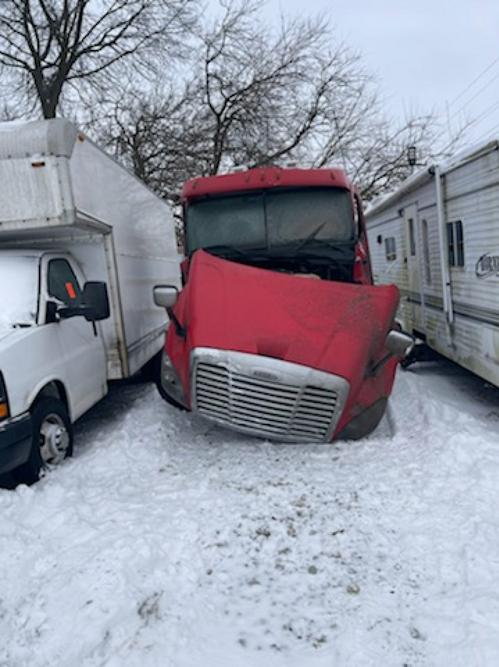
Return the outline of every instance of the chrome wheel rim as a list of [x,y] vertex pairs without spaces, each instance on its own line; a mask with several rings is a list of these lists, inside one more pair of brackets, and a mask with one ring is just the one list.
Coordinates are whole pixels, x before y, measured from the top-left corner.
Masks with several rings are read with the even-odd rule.
[[44,466],[49,466],[56,465],[63,461],[66,456],[70,441],[69,433],[61,416],[55,413],[46,416],[43,421],[40,428],[40,453]]

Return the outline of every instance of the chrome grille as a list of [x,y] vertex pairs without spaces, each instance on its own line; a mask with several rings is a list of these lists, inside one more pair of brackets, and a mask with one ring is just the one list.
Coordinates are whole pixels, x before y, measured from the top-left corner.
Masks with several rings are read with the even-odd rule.
[[[339,417],[345,393],[345,384],[348,392],[348,383],[339,378],[298,366],[299,373],[295,369],[298,365],[240,353],[221,353],[226,359],[205,360],[198,357],[193,365],[193,404],[199,413],[217,422],[242,431],[282,440],[323,442],[329,439],[332,427]],[[252,375],[251,363],[259,365],[263,359],[274,368],[292,369],[294,375],[308,376],[313,375],[332,377],[339,382],[338,389],[295,382],[300,377],[294,377],[295,383],[276,381]],[[241,357],[247,357],[248,373],[241,367]],[[237,363],[230,364],[230,356],[235,354]]]

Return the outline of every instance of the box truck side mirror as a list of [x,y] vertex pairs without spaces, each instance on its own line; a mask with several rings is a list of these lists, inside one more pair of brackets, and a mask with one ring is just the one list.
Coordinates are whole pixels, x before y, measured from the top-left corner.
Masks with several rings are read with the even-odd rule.
[[155,305],[165,308],[172,308],[176,304],[178,297],[178,290],[175,286],[167,285],[160,285],[153,288],[153,296]]
[[107,286],[104,282],[87,282],[84,286],[82,297],[80,305],[70,306],[65,306],[57,308],[57,313],[61,319],[66,319],[79,316],[83,316],[88,322],[93,322],[107,319],[110,315],[110,310]]
[[106,283],[102,282],[91,281],[84,284],[83,299],[84,308],[90,311],[84,314],[87,321],[99,321],[104,320],[110,317],[110,310],[108,292]]

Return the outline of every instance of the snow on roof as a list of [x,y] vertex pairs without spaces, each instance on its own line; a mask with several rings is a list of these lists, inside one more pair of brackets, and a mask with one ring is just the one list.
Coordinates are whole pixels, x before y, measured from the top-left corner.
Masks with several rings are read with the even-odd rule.
[[47,155],[70,157],[72,153],[78,130],[71,122],[61,118],[37,121],[12,121],[0,123],[0,159],[19,158],[35,156],[49,156]]

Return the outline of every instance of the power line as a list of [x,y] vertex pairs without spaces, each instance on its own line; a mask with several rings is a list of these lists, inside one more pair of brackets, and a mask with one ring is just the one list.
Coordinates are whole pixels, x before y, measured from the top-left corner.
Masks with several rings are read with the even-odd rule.
[[474,125],[480,123],[487,118],[498,109],[499,109],[499,100],[498,100],[490,106],[483,112],[474,119],[472,123]]
[[[493,104],[488,107],[477,116],[471,120],[468,124],[465,124],[463,130],[466,132],[471,128],[482,122],[498,109],[499,109],[499,100],[496,100]],[[451,132],[450,121],[460,112],[456,112],[450,116],[447,116],[447,128],[438,133],[434,140],[435,143],[442,139],[446,133],[450,136]],[[452,139],[447,146],[443,150],[445,151],[453,143]],[[495,78],[499,78],[499,73]]]
[[[438,134],[433,140],[435,144],[446,134],[450,135],[451,131],[450,125],[450,121],[458,115],[486,89],[499,78],[499,72],[466,101],[461,106],[458,110],[449,115],[449,111],[447,111],[447,122],[448,127]],[[495,58],[454,98],[447,107],[447,110],[453,105],[475,86],[475,84],[479,81],[499,63],[499,56]],[[471,121],[469,127],[471,127],[481,122],[499,107],[499,101],[495,102]],[[452,138],[440,152],[445,153],[455,141]],[[491,133],[496,131],[499,127],[498,125],[484,135],[484,137]]]
[[499,72],[483,86],[470,98],[456,111],[451,114],[449,120],[453,118],[463,111],[469,104],[473,101],[496,80],[499,79]]
[[499,62],[499,57],[497,57],[483,70],[472,80],[470,84],[469,84],[450,102],[450,106],[454,105],[456,101],[460,99],[464,95],[489,71]]
[[487,139],[488,138],[493,138],[492,135],[497,132],[499,132],[499,124],[498,124],[488,130],[478,137],[475,143],[481,143]]

